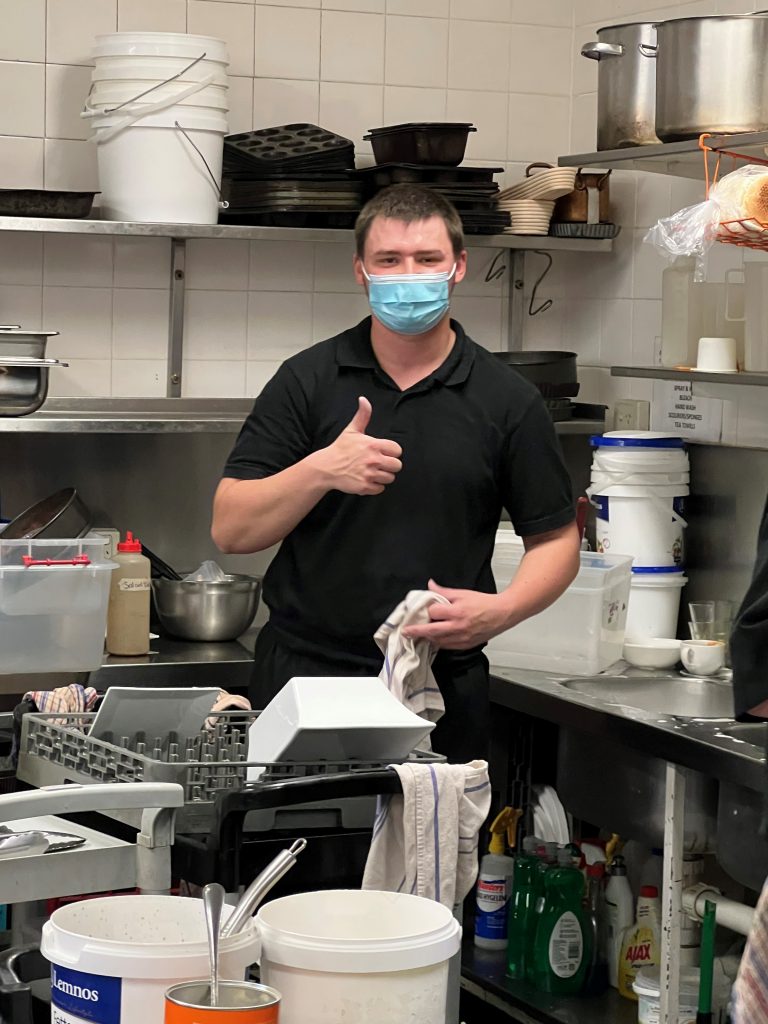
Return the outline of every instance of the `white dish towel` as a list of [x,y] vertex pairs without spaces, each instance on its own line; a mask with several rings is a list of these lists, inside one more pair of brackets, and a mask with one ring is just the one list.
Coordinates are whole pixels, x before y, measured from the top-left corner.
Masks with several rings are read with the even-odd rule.
[[[432,672],[431,666],[437,651],[429,641],[422,639],[416,640],[402,636],[402,628],[430,623],[428,608],[434,602],[448,604],[447,599],[436,593],[425,590],[413,590],[408,592],[405,598],[390,614],[373,636],[384,656],[384,664],[379,676],[393,695],[412,712],[431,722],[436,722],[445,711],[443,699]],[[423,746],[430,747],[428,741]]]
[[408,763],[392,766],[399,776],[403,793],[380,799],[371,844],[361,888],[409,893],[438,901],[452,910],[469,893],[476,879],[478,864],[477,849],[479,831],[488,814],[491,800],[491,789],[487,761],[477,760],[464,765],[440,763]]

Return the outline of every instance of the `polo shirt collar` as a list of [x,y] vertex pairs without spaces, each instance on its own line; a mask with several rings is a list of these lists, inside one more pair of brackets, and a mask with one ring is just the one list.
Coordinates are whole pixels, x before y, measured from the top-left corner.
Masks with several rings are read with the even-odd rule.
[[[370,340],[372,319],[370,315],[354,327],[341,334],[338,339],[336,358],[339,367],[375,370],[379,368]],[[450,324],[456,335],[454,346],[443,364],[434,371],[430,378],[448,386],[464,383],[468,377],[474,362],[474,354],[473,347],[459,322],[451,319]]]

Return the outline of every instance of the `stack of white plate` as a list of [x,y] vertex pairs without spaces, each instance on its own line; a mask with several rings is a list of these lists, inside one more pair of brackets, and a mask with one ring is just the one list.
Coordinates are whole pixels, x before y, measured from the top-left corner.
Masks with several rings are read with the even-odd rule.
[[575,186],[577,170],[573,168],[550,168],[541,170],[504,190],[500,192],[498,198],[504,200],[536,200],[553,201],[573,191]]
[[555,842],[564,845],[570,842],[570,832],[565,812],[555,790],[549,786],[535,786],[534,791],[537,801],[533,807],[533,821],[535,834],[545,841]]
[[510,216],[510,226],[504,229],[506,233],[522,235],[548,235],[550,223],[554,209],[554,201],[530,200],[499,199],[498,203],[499,209],[508,212]]

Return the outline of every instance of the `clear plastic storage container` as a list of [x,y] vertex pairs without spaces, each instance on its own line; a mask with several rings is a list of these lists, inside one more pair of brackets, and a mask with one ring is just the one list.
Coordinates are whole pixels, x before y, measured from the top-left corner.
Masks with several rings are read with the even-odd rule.
[[[570,675],[593,675],[604,670],[621,658],[624,641],[632,559],[626,556],[580,552],[581,565],[576,579],[559,599],[546,610],[491,639],[485,652],[492,666],[531,669]],[[492,565],[498,592],[504,590],[514,577],[524,553],[522,546],[506,543],[496,543]]]
[[97,669],[102,662],[110,578],[114,563],[105,560],[104,551],[108,539],[95,535],[74,539],[48,539],[4,540],[0,534],[0,669],[1,673],[86,672]]

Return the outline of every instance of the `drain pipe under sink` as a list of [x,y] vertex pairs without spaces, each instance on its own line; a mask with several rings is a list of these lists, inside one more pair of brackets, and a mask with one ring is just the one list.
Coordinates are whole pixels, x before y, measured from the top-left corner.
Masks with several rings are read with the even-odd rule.
[[716,905],[716,920],[717,924],[747,937],[751,929],[755,911],[753,907],[725,898],[717,889],[703,883],[684,889],[682,897],[683,911],[694,920],[702,921],[704,917],[705,903],[708,899]]

